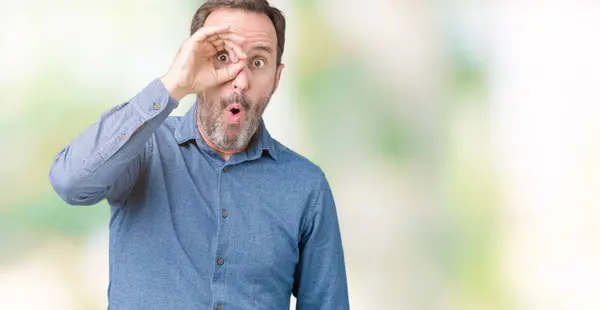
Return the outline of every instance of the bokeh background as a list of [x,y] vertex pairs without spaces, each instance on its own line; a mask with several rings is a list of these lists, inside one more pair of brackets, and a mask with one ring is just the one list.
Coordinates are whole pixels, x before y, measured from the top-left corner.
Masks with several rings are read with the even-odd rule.
[[[272,0],[288,17],[284,75],[279,89],[266,112],[266,124],[275,138],[314,161],[327,173],[336,198],[345,249],[352,309],[482,310],[519,309],[600,309],[600,74],[600,1],[510,1]],[[201,1],[148,1],[1,0],[0,11],[0,309],[106,310],[108,207],[104,201],[93,207],[69,207],[52,191],[47,175],[54,155],[104,111],[132,97],[154,78],[164,73],[188,31],[190,20]],[[182,116],[194,101],[188,97],[173,114]]]

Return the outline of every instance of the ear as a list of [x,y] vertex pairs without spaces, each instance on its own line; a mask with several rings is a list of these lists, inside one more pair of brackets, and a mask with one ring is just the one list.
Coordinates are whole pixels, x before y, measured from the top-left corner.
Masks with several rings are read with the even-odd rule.
[[279,64],[276,71],[275,78],[274,87],[272,93],[273,93],[277,90],[279,83],[281,75],[281,73],[284,67],[284,66],[283,62],[282,64]]

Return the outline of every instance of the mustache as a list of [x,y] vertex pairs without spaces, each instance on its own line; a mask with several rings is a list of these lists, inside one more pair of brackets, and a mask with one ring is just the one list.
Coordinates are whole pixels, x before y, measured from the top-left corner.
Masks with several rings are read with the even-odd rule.
[[249,110],[250,104],[250,100],[246,95],[242,93],[235,92],[226,97],[227,98],[222,98],[221,101],[222,109],[224,109],[231,104],[235,103],[239,103],[245,110]]

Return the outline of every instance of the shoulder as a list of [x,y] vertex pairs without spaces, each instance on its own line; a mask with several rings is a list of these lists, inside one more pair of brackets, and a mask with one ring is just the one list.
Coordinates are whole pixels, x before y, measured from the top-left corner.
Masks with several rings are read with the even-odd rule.
[[165,139],[180,142],[186,138],[183,130],[185,118],[182,116],[175,116],[169,115],[156,129],[155,134],[157,138],[161,140]]
[[180,128],[183,123],[184,119],[183,116],[177,116],[169,115],[165,120],[162,124],[161,123],[160,129],[167,130],[173,133],[179,128]]
[[191,139],[185,133],[183,129],[184,125],[184,118],[181,116],[167,116],[162,123],[161,123],[155,128],[151,138],[149,141],[154,152],[157,148],[162,151],[160,154],[168,150],[166,153],[171,153],[177,150],[179,144]]
[[278,165],[284,172],[300,182],[305,186],[313,190],[318,190],[328,186],[326,176],[324,171],[318,164],[274,139],[274,144],[278,154],[278,160],[277,158]]

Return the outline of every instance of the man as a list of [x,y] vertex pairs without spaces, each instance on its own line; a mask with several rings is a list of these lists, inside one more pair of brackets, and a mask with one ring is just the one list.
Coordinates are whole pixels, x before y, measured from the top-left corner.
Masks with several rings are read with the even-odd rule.
[[[59,153],[52,164],[50,178],[53,188],[68,203],[74,205],[93,205],[106,198],[111,207],[109,256],[110,262],[109,309],[253,309],[289,309],[290,295],[297,296],[297,309],[349,309],[344,257],[335,205],[330,187],[320,168],[270,137],[261,116],[277,86],[284,66],[281,62],[284,46],[285,20],[281,12],[263,0],[209,0],[198,9],[193,18],[190,37],[182,44],[168,72],[153,81],[131,100],[108,111]],[[184,96],[197,95],[197,102],[184,117],[168,116]]]

